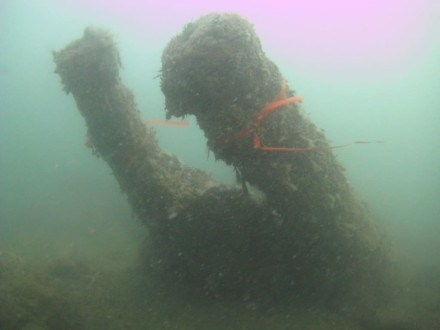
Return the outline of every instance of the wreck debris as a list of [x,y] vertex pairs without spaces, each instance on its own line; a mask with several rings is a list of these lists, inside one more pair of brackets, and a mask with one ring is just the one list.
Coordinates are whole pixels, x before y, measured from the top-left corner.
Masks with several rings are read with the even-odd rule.
[[[376,228],[367,210],[347,182],[342,168],[330,150],[302,153],[290,153],[266,151],[253,148],[252,135],[219,144],[214,143],[249,126],[257,112],[273,99],[282,88],[284,79],[275,64],[266,57],[251,24],[238,15],[213,13],[202,17],[186,26],[181,34],[172,39],[162,55],[161,86],[166,98],[167,117],[194,114],[216,157],[235,167],[241,178],[260,190],[264,194],[244,193],[239,187],[217,184],[204,172],[191,168],[159,147],[153,132],[149,134],[139,115],[132,92],[123,85],[119,76],[120,59],[117,48],[110,34],[101,30],[87,28],[83,37],[53,55],[66,92],[71,92],[85,121],[96,151],[109,165],[137,215],[149,227],[150,239],[147,253],[149,266],[171,284],[180,284],[187,292],[223,299],[272,301],[296,299],[362,309],[378,297],[391,274],[388,242]],[[328,147],[324,135],[302,112],[296,102],[284,105],[289,111],[276,111],[259,124],[259,137],[265,144],[273,146]],[[294,92],[287,88],[286,97],[294,97]]]
[[[261,190],[265,195],[267,206],[283,220],[272,224],[282,229],[271,234],[276,238],[271,248],[272,256],[276,261],[269,268],[277,272],[273,280],[285,290],[291,285],[319,295],[326,291],[336,295],[355,290],[356,283],[367,283],[373,288],[390,274],[389,241],[380,234],[363,202],[358,198],[346,179],[343,171],[322,131],[315,126],[302,111],[294,91],[286,87],[284,78],[275,64],[267,58],[251,23],[234,13],[213,13],[204,16],[186,26],[181,33],[170,41],[162,55],[161,87],[166,99],[167,116],[181,117],[190,114],[195,115],[208,140],[208,145],[216,157],[235,167],[241,175],[242,179]],[[261,114],[273,109],[281,99],[285,100],[280,108],[262,121]],[[293,147],[303,152],[279,152]],[[262,145],[277,146],[279,150],[261,147]]]

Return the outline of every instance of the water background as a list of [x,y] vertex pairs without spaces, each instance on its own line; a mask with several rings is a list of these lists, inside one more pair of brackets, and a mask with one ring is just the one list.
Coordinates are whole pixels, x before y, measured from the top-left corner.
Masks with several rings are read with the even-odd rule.
[[[235,5],[227,2],[188,2],[186,7],[174,1],[121,2],[124,6],[112,1],[4,1],[0,1],[0,249],[11,249],[42,260],[63,254],[93,252],[92,258],[104,267],[123,267],[133,261],[141,243],[143,227],[132,215],[129,207],[107,165],[86,149],[86,127],[71,95],[65,96],[50,53],[81,37],[85,27],[91,25],[109,29],[115,36],[123,63],[122,78],[125,85],[132,89],[143,117],[147,119],[164,119],[164,100],[159,84],[160,56],[167,42],[190,20],[210,11],[237,11],[253,22],[267,55],[277,64],[291,87],[304,97],[303,108],[315,123],[325,130],[327,138],[336,145],[359,140],[386,140],[385,144],[357,145],[335,150],[352,185],[369,204],[377,220],[393,239],[399,254],[422,267],[440,265],[440,71],[440,6],[438,1],[400,1],[359,3],[358,8],[340,0],[330,7],[318,1],[306,5],[299,2],[245,1]],[[184,162],[212,173],[220,181],[231,182],[235,179],[231,169],[207,156],[206,142],[195,121],[190,117],[190,127],[156,127],[161,146],[179,156]]]

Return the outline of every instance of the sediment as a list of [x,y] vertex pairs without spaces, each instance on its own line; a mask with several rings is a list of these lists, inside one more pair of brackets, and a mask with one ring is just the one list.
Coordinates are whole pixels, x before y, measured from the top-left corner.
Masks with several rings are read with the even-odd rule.
[[[154,129],[146,127],[135,104],[133,93],[123,85],[119,76],[120,62],[119,53],[111,35],[103,30],[87,28],[83,37],[53,55],[65,91],[73,95],[79,110],[85,120],[94,152],[108,163],[137,216],[145,223],[150,232],[147,257],[150,271],[158,274],[172,285],[178,284],[190,294],[229,300],[271,302],[289,300],[325,304],[341,310],[370,310],[386,296],[393,271],[388,240],[376,226],[366,206],[350,186],[339,163],[331,150],[296,152],[266,151],[255,148],[251,134],[222,143],[218,143],[251,125],[257,113],[282,90],[284,78],[275,64],[266,57],[256,34],[249,22],[238,15],[212,13],[188,24],[183,31],[170,41],[162,56],[161,87],[166,99],[167,117],[195,115],[215,156],[235,168],[244,185],[226,185],[217,183],[206,173],[183,164],[177,157],[161,149],[154,137]],[[330,146],[322,131],[307,118],[298,103],[290,103],[270,114],[258,127],[261,143],[268,146],[313,148]],[[295,96],[294,91],[287,87],[287,97]],[[242,189],[250,184],[251,190]]]

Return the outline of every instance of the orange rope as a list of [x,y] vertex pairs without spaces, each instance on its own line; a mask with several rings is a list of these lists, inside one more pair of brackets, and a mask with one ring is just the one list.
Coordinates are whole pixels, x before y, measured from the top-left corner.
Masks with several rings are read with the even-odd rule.
[[294,102],[303,100],[303,98],[299,96],[292,97],[286,98],[286,84],[284,80],[282,89],[278,95],[268,104],[260,111],[255,115],[252,126],[244,129],[233,135],[221,140],[216,141],[214,144],[221,144],[230,142],[230,141],[246,135],[253,132],[253,139],[255,148],[262,148],[260,140],[257,134],[257,129],[260,123],[273,111],[281,106]]
[[371,142],[367,141],[357,141],[343,145],[323,147],[305,148],[272,147],[268,147],[262,146],[261,141],[257,133],[257,129],[261,122],[271,113],[275,110],[284,105],[295,102],[304,100],[304,98],[300,96],[286,98],[286,82],[283,80],[283,86],[280,92],[274,99],[255,115],[252,126],[244,129],[233,135],[221,140],[216,141],[214,144],[224,144],[253,132],[253,147],[261,150],[272,151],[320,151],[346,147],[353,144],[383,143],[386,141],[375,141]]
[[[161,124],[172,126],[188,126],[190,122],[184,121],[172,121],[155,119],[152,119],[148,120],[144,120],[142,121],[146,124],[150,123]],[[147,124],[147,132],[145,138],[136,146],[132,148],[125,151],[123,152],[129,154],[139,150],[139,149],[145,145],[148,139],[150,134],[150,130],[148,126]],[[86,147],[91,148],[93,147],[93,142],[91,137],[88,133],[87,136],[87,140],[85,144]]]
[[130,149],[125,152],[128,153],[132,153],[137,151],[143,147],[146,143],[151,133],[148,123],[152,123],[161,124],[172,126],[188,126],[190,122],[184,121],[171,121],[154,119],[151,119],[147,120],[143,120],[147,127],[147,132],[145,137],[142,142],[133,148]]
[[[144,139],[136,146],[135,147],[125,151],[124,154],[129,155],[131,155],[136,152],[140,150],[147,142],[148,141],[151,134],[151,130],[147,123],[149,123],[162,124],[172,126],[188,126],[190,122],[184,121],[175,121],[159,120],[151,119],[149,120],[144,120],[142,121],[146,124],[147,132]],[[131,168],[131,167],[134,162],[134,158],[133,158],[128,162],[127,166],[127,170]]]
[[125,152],[130,153],[132,153],[137,151],[146,144],[151,133],[148,123],[152,123],[161,124],[172,126],[188,126],[190,122],[184,121],[171,121],[165,120],[151,119],[149,120],[143,120],[147,127],[147,132],[145,137],[142,142],[133,148],[130,149]]

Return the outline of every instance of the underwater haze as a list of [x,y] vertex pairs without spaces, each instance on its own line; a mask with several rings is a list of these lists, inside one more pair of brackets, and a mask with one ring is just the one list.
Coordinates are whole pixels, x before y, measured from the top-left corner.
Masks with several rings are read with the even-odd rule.
[[[418,299],[424,302],[414,317],[428,320],[420,328],[440,325],[440,289],[440,196],[440,1],[408,1],[193,1],[98,1],[2,0],[0,4],[0,329],[320,329],[358,329],[357,325],[337,314],[321,313],[318,317],[310,311],[298,309],[277,309],[265,318],[253,310],[234,306],[191,306],[182,298],[165,295],[166,288],[153,288],[139,272],[147,230],[135,216],[107,164],[86,147],[87,129],[72,96],[64,93],[51,55],[82,35],[87,26],[105,28],[114,35],[121,55],[123,83],[133,91],[138,107],[144,119],[165,119],[165,102],[160,87],[161,54],[169,40],[190,21],[212,11],[239,13],[253,23],[267,56],[276,63],[292,89],[305,98],[301,105],[313,122],[323,129],[333,145],[362,141],[386,141],[380,144],[356,144],[333,151],[345,168],[350,183],[369,206],[377,223],[392,240],[399,263],[408,275],[408,283],[417,281]],[[218,182],[235,183],[235,174],[231,168],[209,156],[205,138],[194,118],[187,118],[191,124],[185,127],[155,126],[160,147],[177,155],[185,163],[209,172]],[[141,293],[143,289],[156,292],[151,300]],[[401,310],[397,307],[390,312],[397,318]]]

